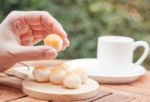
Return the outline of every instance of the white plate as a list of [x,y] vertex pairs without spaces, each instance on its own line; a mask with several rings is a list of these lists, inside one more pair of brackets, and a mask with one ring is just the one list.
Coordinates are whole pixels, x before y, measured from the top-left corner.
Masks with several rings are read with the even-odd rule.
[[22,67],[17,67],[13,68],[13,74],[17,77],[23,79],[27,78],[27,77],[32,75],[32,72],[34,68],[32,67],[29,68],[29,69],[25,66],[20,66]]
[[129,69],[121,69],[120,67],[120,70],[114,70],[108,69],[110,70],[102,68],[99,66],[98,65],[97,59],[93,58],[88,58],[90,59],[76,59],[69,61],[66,62],[66,64],[70,65],[72,69],[79,67],[82,67],[86,69],[88,73],[89,76],[94,79],[101,83],[126,83],[131,82],[137,79],[141,76],[145,74],[145,69],[144,67],[139,65],[140,66],[135,66],[134,64],[134,67]]

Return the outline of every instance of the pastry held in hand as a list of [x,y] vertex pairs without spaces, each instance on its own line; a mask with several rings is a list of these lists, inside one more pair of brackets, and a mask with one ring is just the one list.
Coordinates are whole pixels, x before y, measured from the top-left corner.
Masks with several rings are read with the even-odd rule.
[[86,70],[83,68],[77,68],[75,69],[71,72],[79,76],[80,76],[82,84],[86,83],[87,79],[88,79],[88,75]]
[[57,85],[61,85],[63,80],[66,73],[66,71],[64,70],[53,70],[49,77],[49,78],[52,83]]
[[32,73],[33,73],[34,79],[39,82],[49,82],[49,75],[51,74],[51,70],[49,68],[42,66],[39,66],[35,67],[35,68]]
[[68,73],[67,76],[66,74],[63,80],[63,86],[67,88],[74,89],[79,88],[81,84],[81,78],[77,75],[72,73]]
[[63,39],[57,34],[50,34],[47,36],[46,37],[44,40],[44,45],[53,47],[54,48],[58,51],[62,50],[63,44]]

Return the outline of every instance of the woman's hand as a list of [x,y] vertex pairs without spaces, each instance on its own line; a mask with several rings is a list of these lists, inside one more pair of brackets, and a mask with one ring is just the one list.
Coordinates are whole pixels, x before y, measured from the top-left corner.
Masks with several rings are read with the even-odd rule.
[[22,61],[30,60],[49,59],[53,59],[57,56],[57,52],[54,48],[45,46],[32,46],[40,41],[48,34],[53,33],[58,34],[62,37],[64,42],[62,51],[63,50],[67,47],[69,46],[69,40],[68,40],[66,32],[63,29],[60,23],[49,14],[48,12],[44,11],[12,11],[4,20],[1,24],[0,27],[0,72],[5,70],[9,68],[16,63]]

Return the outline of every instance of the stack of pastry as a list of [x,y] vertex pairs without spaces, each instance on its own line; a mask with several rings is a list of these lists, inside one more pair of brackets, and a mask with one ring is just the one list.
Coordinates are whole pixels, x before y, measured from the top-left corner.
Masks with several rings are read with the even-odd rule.
[[58,85],[62,85],[66,88],[78,88],[83,84],[85,84],[88,77],[86,70],[83,68],[78,68],[71,70],[71,69],[68,65],[64,64],[62,64],[55,67],[51,68],[50,68],[39,66],[35,67],[34,71],[33,69],[33,73],[34,79],[38,82],[51,82],[53,84]]
[[[81,86],[79,85],[85,84],[88,77],[87,74],[86,70],[82,68],[77,68],[73,70],[70,70],[69,66],[65,64],[62,64],[55,67],[51,68],[49,68],[41,66],[34,67],[36,68],[33,70],[33,74],[34,78],[37,82],[51,82],[53,84],[58,85],[62,85],[67,88],[77,88]],[[45,47],[46,46],[50,46],[54,48],[58,51],[61,51],[63,46],[63,41],[61,37],[57,34],[49,34],[44,40]]]

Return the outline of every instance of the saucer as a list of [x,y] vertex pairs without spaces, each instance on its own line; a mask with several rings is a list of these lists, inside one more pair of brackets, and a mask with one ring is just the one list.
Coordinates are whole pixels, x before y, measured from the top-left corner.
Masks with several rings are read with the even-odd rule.
[[86,69],[89,76],[90,77],[96,80],[101,83],[127,83],[137,80],[140,76],[144,75],[146,71],[144,67],[140,65],[134,65],[134,67],[133,68],[121,69],[121,68],[118,70],[105,69],[100,67],[99,65],[98,67],[98,62],[96,58],[89,58],[85,59],[76,59],[65,62],[66,64],[70,65],[72,69],[76,68],[81,67]]

